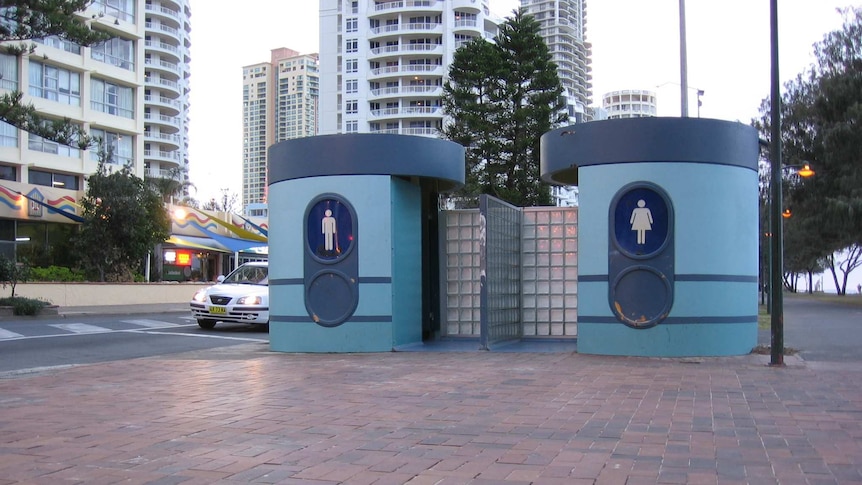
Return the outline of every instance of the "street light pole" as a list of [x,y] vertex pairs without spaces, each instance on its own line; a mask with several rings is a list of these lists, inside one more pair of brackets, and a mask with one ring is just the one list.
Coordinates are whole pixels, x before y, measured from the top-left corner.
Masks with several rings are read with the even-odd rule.
[[783,366],[784,345],[783,326],[783,243],[782,193],[781,122],[780,108],[781,104],[779,75],[778,32],[777,0],[770,0],[771,62],[771,141],[770,146],[771,180],[770,228],[772,233],[770,257],[771,261],[770,267],[771,337],[771,356],[770,365]]
[[685,14],[685,0],[679,0],[680,46],[680,58],[681,112],[681,117],[688,117],[688,92],[687,69],[687,56]]

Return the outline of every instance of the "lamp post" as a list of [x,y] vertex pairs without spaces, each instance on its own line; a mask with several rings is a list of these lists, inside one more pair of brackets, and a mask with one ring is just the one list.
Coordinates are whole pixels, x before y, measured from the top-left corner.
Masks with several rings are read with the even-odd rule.
[[685,118],[688,117],[688,95],[687,66],[686,28],[685,15],[685,0],[679,0],[679,13],[680,35],[680,70],[681,102],[681,117]]
[[781,217],[782,200],[781,159],[781,126],[780,107],[781,106],[779,72],[777,0],[770,0],[771,85],[771,138],[770,148],[771,170],[771,192],[770,219],[771,229],[770,300],[772,308],[771,317],[771,349],[770,366],[784,366],[783,289],[782,275],[783,271],[783,217]]

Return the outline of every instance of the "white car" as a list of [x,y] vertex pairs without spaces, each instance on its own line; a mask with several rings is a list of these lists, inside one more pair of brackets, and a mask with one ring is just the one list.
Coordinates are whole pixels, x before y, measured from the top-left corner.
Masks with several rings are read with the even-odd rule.
[[201,328],[213,329],[217,322],[239,323],[268,325],[269,318],[268,262],[249,262],[242,265],[225,277],[219,276],[218,284],[197,291],[190,303],[191,312]]

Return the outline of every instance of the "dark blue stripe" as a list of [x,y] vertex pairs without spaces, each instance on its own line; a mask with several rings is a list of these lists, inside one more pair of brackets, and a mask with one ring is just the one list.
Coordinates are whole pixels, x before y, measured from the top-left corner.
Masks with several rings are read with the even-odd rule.
[[[353,322],[361,323],[366,322],[383,322],[392,323],[392,315],[368,316],[358,316],[354,315],[344,322],[346,323]],[[270,321],[292,323],[314,323],[312,319],[307,315],[297,316],[292,316],[270,315]]]
[[360,276],[358,279],[359,283],[382,284],[392,284],[392,277],[364,277]]
[[[300,285],[304,285],[304,278],[282,278],[280,279],[273,279],[269,281],[269,286],[281,286]],[[357,282],[368,284],[392,284],[392,277],[359,277]]]
[[[758,282],[758,276],[742,275],[701,274],[674,274],[675,281],[698,282],[733,282],[754,283]],[[580,275],[577,281],[586,282],[608,282],[608,275]]]
[[578,275],[578,281],[587,282],[608,282],[608,275]]
[[[749,316],[702,316],[680,317],[669,317],[661,321],[658,325],[665,324],[721,324],[752,323],[757,322],[757,315]],[[578,323],[616,324],[621,322],[616,317],[610,316],[584,316],[578,315]]]
[[758,276],[740,275],[721,275],[699,274],[680,274],[675,276],[675,281],[702,282],[733,282],[756,283],[758,282]]
[[281,279],[269,279],[269,286],[278,286],[299,285],[304,285],[304,278],[283,278]]

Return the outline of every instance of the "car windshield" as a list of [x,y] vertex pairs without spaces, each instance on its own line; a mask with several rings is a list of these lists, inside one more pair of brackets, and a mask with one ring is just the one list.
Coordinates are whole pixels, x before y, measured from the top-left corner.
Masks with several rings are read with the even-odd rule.
[[241,284],[247,284],[268,285],[268,268],[261,266],[241,266],[225,278],[224,283]]

